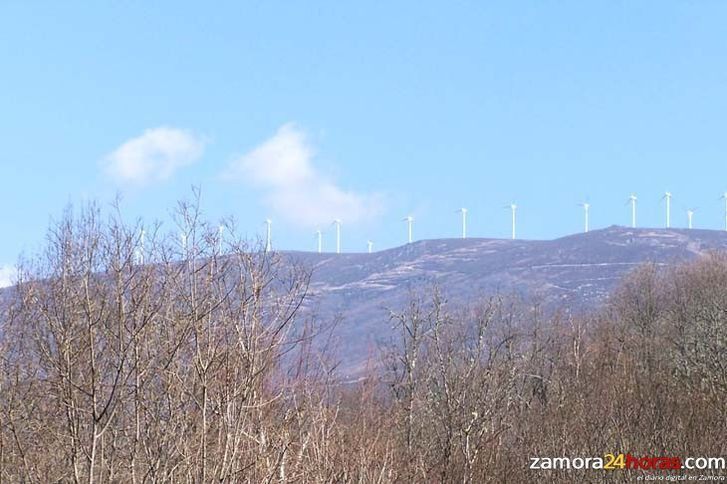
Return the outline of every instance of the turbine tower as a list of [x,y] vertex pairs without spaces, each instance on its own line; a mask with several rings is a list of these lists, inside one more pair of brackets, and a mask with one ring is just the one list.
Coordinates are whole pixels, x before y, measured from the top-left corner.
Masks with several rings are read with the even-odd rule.
[[317,251],[319,254],[322,253],[322,231],[318,228],[315,233],[315,234],[317,238]]
[[632,217],[631,215],[632,222],[631,224],[632,228],[636,228],[636,205],[637,199],[636,195],[632,193],[627,200],[627,204],[631,203],[631,207]]
[[271,239],[272,231],[272,221],[271,219],[267,219],[265,220],[266,228],[266,239],[265,252],[270,252],[272,249],[272,243]]
[[223,250],[224,238],[224,231],[225,227],[221,224],[218,229],[219,231],[219,250],[221,254]]
[[373,241],[369,240],[367,242],[368,253],[371,254],[373,250]]
[[589,217],[590,203],[586,202],[580,204],[580,206],[582,206],[584,210],[584,233],[588,233],[589,231]]
[[336,253],[339,254],[341,253],[341,220],[339,219],[335,219],[332,224],[333,225],[335,226],[336,230]]
[[516,237],[516,213],[518,206],[514,203],[509,204],[511,205],[506,205],[505,208],[509,208],[511,211],[511,221],[512,227],[511,238],[514,240]]
[[140,246],[138,250],[138,261],[140,265],[143,265],[145,261],[145,251],[144,247],[145,243],[145,230],[142,229],[140,232]]
[[412,227],[414,219],[413,216],[410,215],[402,219],[403,222],[404,220],[407,224],[408,239],[408,243],[411,244],[412,242]]
[[666,228],[670,228],[671,224],[670,221],[671,203],[672,193],[668,191],[667,191],[662,198],[662,200],[666,200]]
[[721,198],[722,199],[725,201],[725,231],[727,231],[727,192],[724,192]]
[[466,229],[467,227],[466,222],[467,224],[467,212],[468,212],[467,208],[460,208],[460,209],[455,212],[457,212],[461,213],[462,223],[462,233],[461,238],[464,239],[467,237]]
[[693,228],[693,218],[695,211],[695,209],[689,209],[685,212],[687,212],[688,222],[688,228],[691,229]]

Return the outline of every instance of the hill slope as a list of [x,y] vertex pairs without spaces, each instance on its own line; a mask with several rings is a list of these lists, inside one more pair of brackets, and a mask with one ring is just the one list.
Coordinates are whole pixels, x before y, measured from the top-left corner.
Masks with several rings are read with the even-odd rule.
[[426,240],[371,254],[323,254],[300,252],[284,252],[283,257],[303,264],[313,270],[311,290],[313,296],[307,308],[328,319],[339,315],[342,319],[339,331],[343,343],[344,368],[355,370],[378,339],[386,338],[390,329],[388,322],[388,309],[398,309],[405,303],[411,290],[436,283],[445,290],[449,301],[465,302],[493,292],[536,294],[548,305],[563,303],[575,310],[593,308],[604,302],[610,292],[627,273],[642,263],[672,264],[691,259],[712,250],[727,249],[727,232],[707,230],[660,229],[634,229],[614,226],[608,228],[546,241],[483,239],[478,238]]

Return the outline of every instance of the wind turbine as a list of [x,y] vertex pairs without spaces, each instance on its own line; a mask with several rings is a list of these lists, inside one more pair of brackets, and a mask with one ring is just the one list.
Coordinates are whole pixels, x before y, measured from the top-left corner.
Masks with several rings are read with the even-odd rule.
[[336,253],[339,254],[341,253],[341,231],[340,233],[341,225],[341,220],[339,219],[335,219],[332,224],[333,225],[335,226],[336,230]]
[[145,231],[141,228],[140,235],[140,245],[138,249],[137,250],[137,254],[138,264],[143,265],[145,261],[144,244],[145,246]]
[[265,252],[270,252],[272,249],[272,243],[271,239],[272,231],[272,221],[271,219],[267,219],[265,220],[266,228],[266,241]]
[[691,229],[693,228],[693,217],[696,210],[697,209],[689,209],[685,212],[687,213],[688,221],[688,228]]
[[721,199],[725,200],[725,229],[727,232],[727,192],[724,192],[721,198]]
[[322,231],[318,228],[315,233],[315,234],[317,238],[317,251],[319,254],[322,253]]
[[180,239],[182,247],[182,250],[186,258],[187,246],[187,234],[183,232],[181,232],[180,235]]
[[454,211],[460,213],[461,213],[462,219],[462,239],[465,239],[467,235],[466,236],[466,232],[467,224],[466,226],[467,218],[467,212],[468,212],[467,208],[459,208],[461,209]]
[[412,227],[414,219],[413,216],[410,215],[406,217],[401,220],[407,222],[408,232],[408,243],[412,243]]
[[584,233],[588,233],[589,231],[589,217],[590,203],[586,202],[584,202],[579,205],[584,208]]
[[505,206],[504,208],[509,208],[511,211],[512,227],[512,231],[511,238],[514,240],[516,237],[516,211],[518,207],[515,203],[511,203],[511,204]]
[[224,238],[224,232],[225,228],[224,225],[219,225],[218,229],[219,231],[219,250],[221,254],[223,250]]
[[662,198],[662,200],[666,200],[666,228],[670,228],[671,223],[670,222],[671,203],[672,193],[668,191],[667,191]]
[[626,204],[631,204],[632,220],[632,225],[631,223],[632,228],[636,228],[636,205],[637,199],[636,195],[632,193],[628,198]]
[[373,250],[373,241],[369,240],[367,242],[368,253],[371,254]]

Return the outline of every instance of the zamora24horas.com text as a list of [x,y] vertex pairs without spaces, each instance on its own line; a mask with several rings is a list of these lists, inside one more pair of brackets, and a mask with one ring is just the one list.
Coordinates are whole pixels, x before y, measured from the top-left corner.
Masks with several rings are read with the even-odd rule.
[[[674,471],[727,471],[727,459],[723,457],[692,457],[670,456],[642,456],[629,453],[607,453],[602,456],[586,457],[529,457],[529,468],[533,470],[578,470],[587,469],[611,471],[628,470],[641,471],[652,471],[649,475],[643,476],[643,480],[700,480],[727,481],[727,477],[718,472],[717,475],[691,475],[674,475]],[[661,475],[657,474],[660,470],[665,472]]]

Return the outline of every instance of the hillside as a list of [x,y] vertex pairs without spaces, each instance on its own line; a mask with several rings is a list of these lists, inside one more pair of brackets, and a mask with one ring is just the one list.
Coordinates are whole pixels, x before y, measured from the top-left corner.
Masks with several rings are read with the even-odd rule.
[[604,302],[611,291],[628,272],[642,263],[670,264],[691,259],[712,250],[727,249],[727,232],[707,230],[663,229],[636,229],[613,226],[608,228],[546,241],[489,239],[478,238],[425,240],[370,254],[322,254],[302,252],[284,252],[284,257],[303,264],[312,270],[311,300],[307,308],[326,318],[340,317],[339,335],[343,346],[343,367],[354,371],[378,341],[389,337],[388,310],[402,307],[412,289],[426,287],[435,282],[445,290],[448,300],[452,302],[466,302],[494,292],[536,295],[551,307],[563,304],[575,311],[595,308]]

